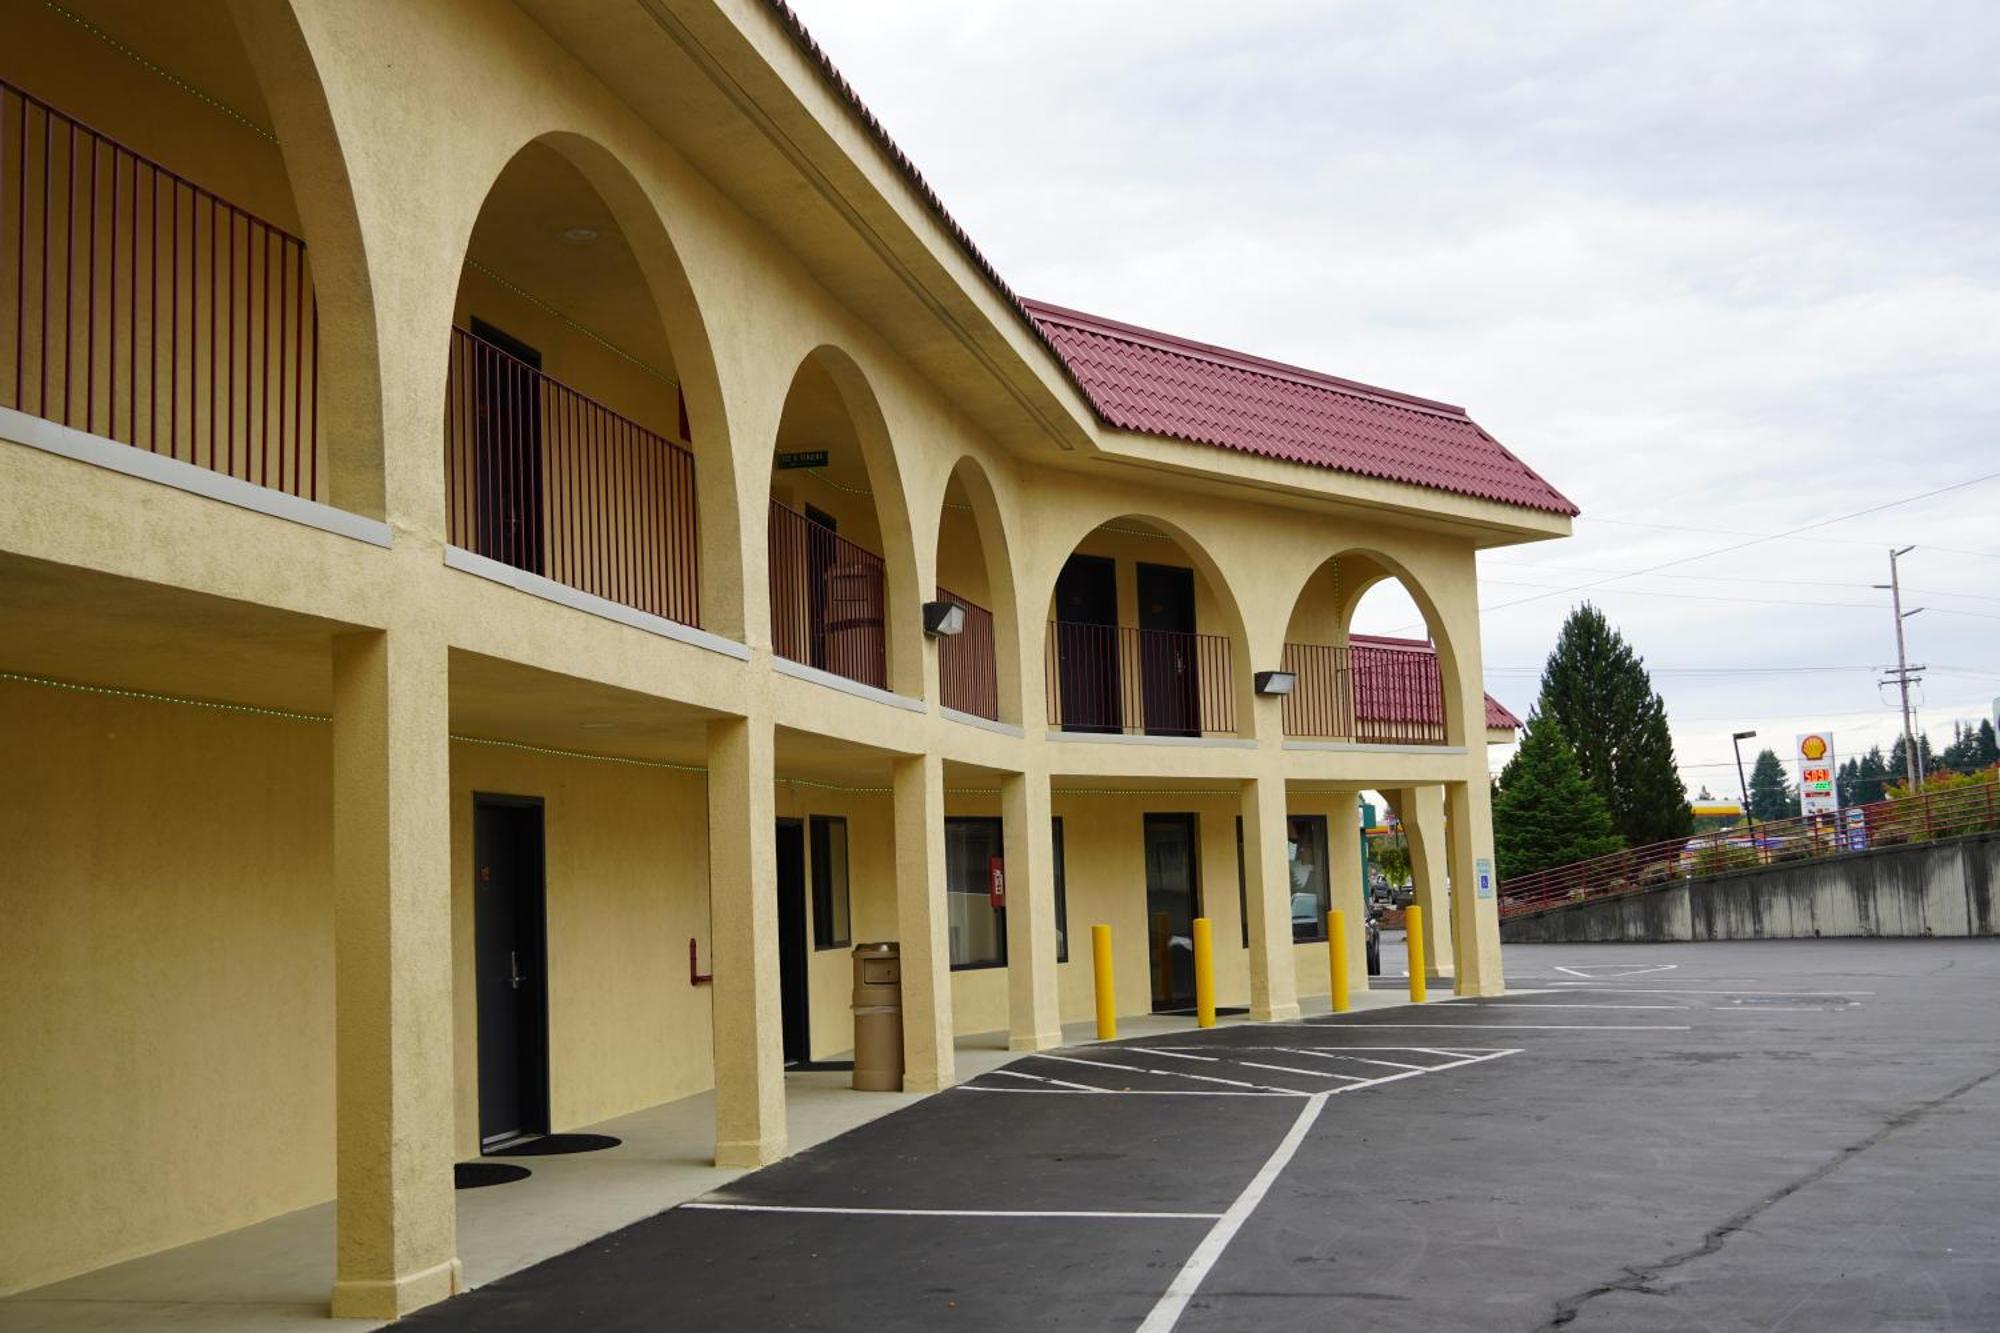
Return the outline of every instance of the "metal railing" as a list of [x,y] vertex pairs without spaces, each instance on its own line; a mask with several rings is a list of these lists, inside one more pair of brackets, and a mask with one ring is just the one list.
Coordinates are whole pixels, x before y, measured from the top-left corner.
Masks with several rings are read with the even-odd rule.
[[1636,892],[1682,879],[1836,856],[2000,828],[2000,786],[1991,780],[1819,814],[1711,831],[1686,838],[1663,841],[1508,879],[1500,885],[1500,915],[1504,918],[1590,900]]
[[693,455],[680,444],[631,420],[462,328],[452,328],[445,438],[449,543],[604,598],[687,625],[699,625],[699,538]]
[[937,599],[955,604],[964,610],[964,626],[959,634],[939,638],[939,689],[941,705],[965,713],[996,720],[999,716],[993,615],[990,611],[940,586],[937,590]]
[[318,343],[315,293],[303,241],[15,87],[0,80],[0,405],[306,499],[322,497],[317,441]]
[[1346,740],[1367,744],[1444,744],[1446,739],[1441,674],[1434,653],[1357,645],[1344,647],[1288,642],[1282,650],[1281,667],[1297,676],[1293,692],[1285,697],[1282,708],[1283,729],[1288,736]]
[[1190,736],[1236,733],[1235,695],[1230,644],[1226,636],[1056,621],[1050,623],[1045,656],[1045,687],[1050,725],[1066,731]]
[[887,688],[885,612],[885,568],[882,558],[774,499],[769,514],[769,579],[774,653],[782,657],[879,688]]

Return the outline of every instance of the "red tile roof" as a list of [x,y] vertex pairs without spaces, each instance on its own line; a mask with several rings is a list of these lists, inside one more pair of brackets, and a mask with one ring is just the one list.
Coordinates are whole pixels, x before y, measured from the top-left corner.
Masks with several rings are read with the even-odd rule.
[[1566,515],[1577,513],[1575,506],[1468,417],[1462,408],[1347,380],[1038,302],[1025,301],[1025,308],[1104,418],[1112,426]]
[[[1382,649],[1434,655],[1434,647],[1426,640],[1411,639],[1354,633],[1349,636],[1350,646]],[[1486,728],[1519,730],[1523,723],[1510,710],[1489,695],[1484,695]],[[1385,701],[1373,700],[1366,691],[1357,694],[1355,706],[1360,717],[1373,720],[1383,719],[1390,710]],[[1441,722],[1442,699],[1427,692],[1422,696],[1424,705],[1437,711],[1420,718],[1400,717],[1395,720]],[[1359,680],[1365,687],[1374,677],[1364,673]],[[1398,700],[1406,710],[1409,700]]]

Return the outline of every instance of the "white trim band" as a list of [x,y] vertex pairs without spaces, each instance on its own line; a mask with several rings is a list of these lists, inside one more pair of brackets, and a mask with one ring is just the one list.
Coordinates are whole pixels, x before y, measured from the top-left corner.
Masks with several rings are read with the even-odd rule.
[[531,596],[695,647],[746,662],[750,657],[750,648],[727,638],[624,605],[449,544],[444,549],[444,564],[449,568],[513,588]]
[[1025,732],[1021,726],[967,713],[941,705],[937,708],[939,716],[947,720],[1017,739],[1024,738]]
[[927,709],[922,701],[863,683],[774,654],[772,658],[773,669],[778,674],[818,684],[845,693],[912,712],[923,713]]

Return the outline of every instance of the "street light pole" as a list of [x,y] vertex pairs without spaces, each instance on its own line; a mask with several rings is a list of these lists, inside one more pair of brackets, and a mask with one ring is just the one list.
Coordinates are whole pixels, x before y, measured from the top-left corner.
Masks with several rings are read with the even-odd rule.
[[1757,734],[1753,729],[1733,733],[1732,744],[1739,776],[1739,784],[1745,819],[1747,824],[1754,834],[1754,820],[1741,758],[1740,743],[1742,739],[1754,738]]
[[1913,681],[1922,679],[1912,674],[1924,670],[1923,666],[1911,667],[1907,662],[1904,627],[1904,620],[1926,609],[1919,607],[1906,612],[1901,607],[1898,563],[1900,556],[1914,550],[1913,546],[1892,549],[1890,553],[1891,583],[1874,587],[1891,591],[1896,635],[1897,665],[1892,674],[1899,687],[1901,717],[1905,748],[1906,781],[1912,793],[1921,790],[1922,777],[1908,689]]

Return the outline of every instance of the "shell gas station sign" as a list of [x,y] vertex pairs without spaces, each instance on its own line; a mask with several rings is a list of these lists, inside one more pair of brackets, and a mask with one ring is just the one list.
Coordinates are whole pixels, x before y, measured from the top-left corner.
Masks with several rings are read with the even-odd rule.
[[1831,732],[1815,732],[1800,735],[1796,740],[1801,814],[1810,815],[1838,811],[1839,802],[1836,778],[1837,764]]

